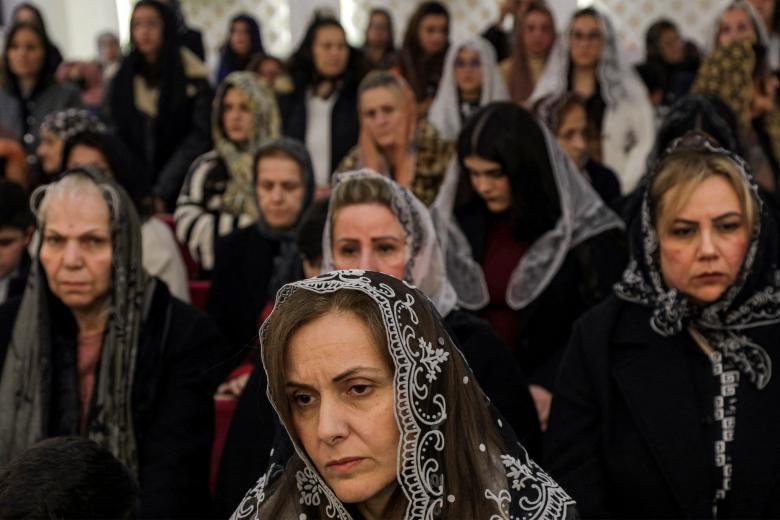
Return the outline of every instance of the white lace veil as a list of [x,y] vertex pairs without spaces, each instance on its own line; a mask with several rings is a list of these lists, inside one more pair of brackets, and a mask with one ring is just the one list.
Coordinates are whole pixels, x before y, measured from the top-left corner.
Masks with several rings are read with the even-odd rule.
[[393,194],[393,210],[406,234],[406,266],[404,280],[414,285],[430,298],[441,315],[446,317],[458,302],[458,297],[447,276],[444,259],[429,212],[423,203],[407,189],[402,187],[392,180],[369,169],[339,173],[334,178],[330,204],[322,241],[323,260],[321,272],[325,273],[334,270],[333,255],[331,245],[331,231],[332,205],[341,184],[348,182],[358,182],[362,179],[374,179],[387,183]]
[[479,52],[482,72],[482,84],[480,102],[481,107],[491,102],[509,100],[509,94],[504,80],[500,73],[497,63],[495,51],[491,44],[481,37],[472,37],[450,46],[445,59],[443,73],[436,96],[433,101],[428,116],[429,122],[436,128],[443,139],[450,141],[456,140],[462,125],[457,84],[454,75],[454,66],[457,55],[461,49],[466,48]]
[[[269,343],[266,333],[276,314],[284,312],[284,303],[297,291],[325,294],[346,290],[362,292],[377,306],[386,330],[387,346],[394,368],[394,412],[400,436],[397,457],[397,481],[405,501],[405,519],[453,518],[449,511],[456,511],[459,504],[473,503],[493,520],[521,519],[526,520],[576,518],[575,503],[543,470],[530,459],[510,428],[485,397],[435,311],[422,293],[405,282],[379,273],[354,270],[332,272],[284,286],[278,293],[275,309],[260,331],[264,363]],[[352,518],[348,506],[342,503],[320,475],[299,442],[291,425],[284,424],[295,450],[291,456],[283,449],[272,452],[270,465],[233,514],[235,520],[270,518],[288,520],[323,518],[346,520]],[[464,413],[464,403],[487,407],[471,415]],[[275,401],[273,387],[269,385],[269,399],[279,414],[280,403]],[[458,482],[452,483],[451,475],[457,475]],[[457,421],[457,429],[447,422]],[[457,491],[473,493],[465,497]],[[481,424],[467,424],[478,419]],[[464,446],[466,439],[474,446]]]

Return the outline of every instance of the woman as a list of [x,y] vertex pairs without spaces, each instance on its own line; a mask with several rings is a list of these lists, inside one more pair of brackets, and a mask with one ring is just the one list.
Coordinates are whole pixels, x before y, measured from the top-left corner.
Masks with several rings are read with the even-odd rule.
[[660,162],[643,196],[642,216],[631,231],[632,260],[613,296],[586,316],[575,327],[557,385],[550,429],[545,440],[553,473],[568,485],[584,517],[774,518],[780,515],[777,502],[778,436],[780,387],[770,368],[777,360],[775,347],[780,319],[777,304],[778,281],[775,262],[777,231],[763,206],[745,161],[696,135],[683,138]]
[[48,37],[45,21],[39,8],[28,2],[21,2],[15,6],[10,18],[11,20],[11,25],[18,23],[28,23],[37,26],[43,34],[44,38],[47,43],[47,65],[55,70],[63,60],[62,55],[58,48]]
[[80,95],[77,89],[69,85],[57,83],[54,78],[55,69],[49,55],[51,48],[44,32],[36,25],[26,22],[21,22],[12,26],[7,33],[3,63],[4,82],[0,92],[0,119],[3,127],[13,133],[24,145],[29,156],[28,161],[34,163],[35,159],[33,154],[38,143],[37,132],[42,119],[49,113],[80,105]]
[[206,67],[191,51],[180,46],[172,13],[168,8],[156,0],[142,0],[135,4],[131,18],[131,51],[123,60],[106,97],[106,109],[118,135],[133,153],[144,161],[151,176],[156,211],[165,211],[173,206],[189,167],[195,158],[209,149],[209,116],[212,92],[208,84]]
[[245,347],[255,345],[257,337],[257,325],[264,308],[282,284],[300,278],[300,259],[295,243],[295,232],[302,213],[308,207],[313,195],[313,175],[311,163],[307,152],[300,142],[286,137],[269,142],[259,149],[254,159],[252,184],[255,194],[253,198],[257,219],[254,225],[235,230],[217,242],[211,290],[208,309],[225,336],[230,340],[235,350],[244,352]]
[[358,141],[357,86],[362,78],[362,69],[358,53],[348,45],[345,32],[339,22],[331,18],[316,18],[309,27],[299,48],[290,60],[289,69],[293,75],[294,92],[279,97],[279,107],[282,118],[284,134],[303,142],[311,155],[317,190],[317,198],[327,197],[331,174],[347,153]]
[[425,120],[417,122],[412,93],[403,78],[389,72],[376,71],[367,75],[361,83],[358,91],[359,109],[361,126],[359,144],[351,150],[338,167],[337,171],[342,172],[366,167],[388,176],[404,187],[410,188],[418,198],[427,205],[433,202],[444,179],[452,153],[452,143],[442,139],[436,129]]
[[277,57],[270,55],[257,54],[252,59],[248,65],[246,70],[253,72],[259,76],[273,91],[278,96],[291,93],[294,89],[291,77],[287,70],[286,65]]
[[759,184],[762,188],[780,199],[780,111],[775,98],[779,80],[769,71],[765,55],[760,47],[754,47],[750,39],[742,38],[718,47],[702,63],[692,90],[695,94],[704,94],[716,96],[729,106],[738,119],[737,132],[745,152],[744,156],[750,165]]
[[483,38],[475,37],[451,46],[447,53],[442,79],[428,115],[429,122],[436,128],[443,139],[449,141],[455,141],[464,121],[480,108],[492,102],[509,100],[509,96],[496,64],[495,52],[491,45]]
[[574,163],[582,174],[587,178],[591,185],[605,203],[613,208],[618,206],[620,195],[620,183],[615,173],[599,162],[589,157],[587,147],[588,135],[586,107],[584,100],[574,93],[567,93],[549,107],[547,114],[547,119],[543,121],[554,135],[559,145]]
[[216,80],[220,85],[231,72],[245,70],[254,55],[265,53],[262,42],[260,28],[256,19],[247,14],[239,14],[232,18],[229,25],[229,32],[227,40],[223,45]]
[[506,518],[511,517],[565,518],[575,514],[574,503],[526,454],[509,427],[485,399],[464,360],[425,295],[391,276],[361,271],[339,271],[287,286],[280,293],[274,312],[261,329],[263,362],[269,376],[268,392],[296,450],[285,467],[281,453],[272,458],[270,467],[234,514],[234,518],[424,518],[439,515],[448,518]]
[[165,286],[146,274],[141,265],[140,221],[125,191],[89,167],[66,171],[62,179],[38,189],[31,199],[42,235],[40,250],[30,273],[24,295],[0,306],[0,338],[2,366],[0,381],[0,406],[5,426],[0,433],[0,463],[4,464],[39,439],[61,435],[85,435],[107,448],[137,475],[141,488],[139,517],[208,516],[207,482],[208,454],[212,435],[211,396],[214,387],[207,371],[219,359],[221,343],[213,324],[192,308],[172,297]]
[[715,22],[713,50],[739,40],[748,40],[752,43],[757,43],[765,47],[768,46],[769,41],[765,26],[759,14],[748,0],[734,0],[720,13]]
[[61,83],[69,83],[75,86],[80,91],[81,97],[81,104],[91,112],[96,114],[100,112],[104,95],[104,81],[100,68],[95,62],[89,61],[68,61],[60,64],[55,73],[55,79]]
[[181,243],[186,244],[191,255],[205,272],[212,271],[214,264],[214,241],[236,229],[245,227],[258,219],[252,168],[255,155],[262,145],[278,137],[280,132],[279,114],[274,94],[252,72],[232,72],[221,85],[215,97],[212,113],[212,137],[215,148],[195,161],[183,185],[174,214],[177,234]]
[[143,169],[118,138],[110,134],[99,132],[83,131],[72,136],[65,142],[61,162],[66,169],[89,166],[95,167],[104,175],[113,179],[127,191],[141,219],[142,265],[146,272],[165,283],[172,295],[187,303],[190,299],[186,267],[178,244],[169,226],[161,220],[153,217],[150,200],[148,179],[144,173]]
[[556,28],[553,14],[546,2],[542,0],[525,1],[517,10],[513,37],[514,45],[511,56],[501,62],[501,69],[510,92],[512,100],[521,105],[525,104],[532,93],[544,70],[556,38]]
[[49,178],[53,178],[63,170],[63,148],[66,141],[72,136],[85,131],[97,133],[105,133],[107,129],[99,119],[86,110],[73,108],[48,114],[42,121],[38,130],[40,143],[35,150],[43,173]]
[[546,422],[551,390],[572,323],[586,310],[608,295],[612,284],[625,264],[621,236],[622,222],[602,201],[545,129],[525,110],[512,103],[494,103],[481,110],[465,126],[458,140],[458,158],[461,168],[461,193],[455,204],[455,217],[469,245],[462,254],[470,254],[482,267],[487,287],[474,287],[473,292],[483,291],[481,316],[488,321],[519,359],[522,369],[529,377],[543,428]]
[[394,38],[393,20],[391,14],[388,10],[381,8],[373,8],[369,13],[368,19],[369,21],[365,33],[364,45],[362,49],[366,67],[366,70],[387,70],[392,66],[396,58],[396,54]]
[[547,110],[547,103],[564,93],[573,91],[586,100],[588,123],[592,138],[589,144],[589,154],[616,172],[620,178],[622,193],[630,192],[644,172],[645,160],[654,140],[654,117],[646,89],[635,73],[622,65],[616,36],[612,25],[606,17],[592,7],[576,10],[568,27],[558,40],[545,69],[532,94],[529,103],[535,106],[540,100],[545,99],[541,104],[542,114]]
[[443,72],[444,60],[449,44],[449,30],[450,16],[445,6],[437,1],[427,1],[419,4],[409,20],[397,61],[398,72],[409,83],[417,103],[417,114],[420,119],[425,118],[438,88]]

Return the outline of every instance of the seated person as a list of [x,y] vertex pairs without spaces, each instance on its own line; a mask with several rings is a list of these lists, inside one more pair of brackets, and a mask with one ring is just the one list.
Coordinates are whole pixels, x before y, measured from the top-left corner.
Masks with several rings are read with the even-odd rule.
[[30,265],[30,257],[27,250],[34,228],[34,221],[33,216],[29,209],[28,198],[23,188],[17,184],[0,178],[0,304],[23,293]]

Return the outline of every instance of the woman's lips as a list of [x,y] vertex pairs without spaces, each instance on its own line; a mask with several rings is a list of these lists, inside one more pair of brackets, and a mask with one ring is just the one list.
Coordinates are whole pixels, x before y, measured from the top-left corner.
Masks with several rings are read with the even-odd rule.
[[694,280],[701,283],[711,283],[723,281],[726,276],[725,274],[717,272],[711,273],[703,273],[695,276]]
[[337,473],[346,473],[350,471],[356,467],[365,458],[359,457],[349,457],[345,458],[331,461],[326,464],[326,466],[328,469]]

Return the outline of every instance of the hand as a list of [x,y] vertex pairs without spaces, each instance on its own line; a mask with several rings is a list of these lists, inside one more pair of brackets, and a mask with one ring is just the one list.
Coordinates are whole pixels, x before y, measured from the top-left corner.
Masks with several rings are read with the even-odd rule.
[[549,417],[552,399],[552,394],[546,389],[538,385],[529,385],[529,390],[534,401],[539,419],[542,432],[545,432],[548,426]]
[[220,385],[217,389],[215,396],[218,399],[237,399],[243,393],[251,373],[246,373],[231,379]]

